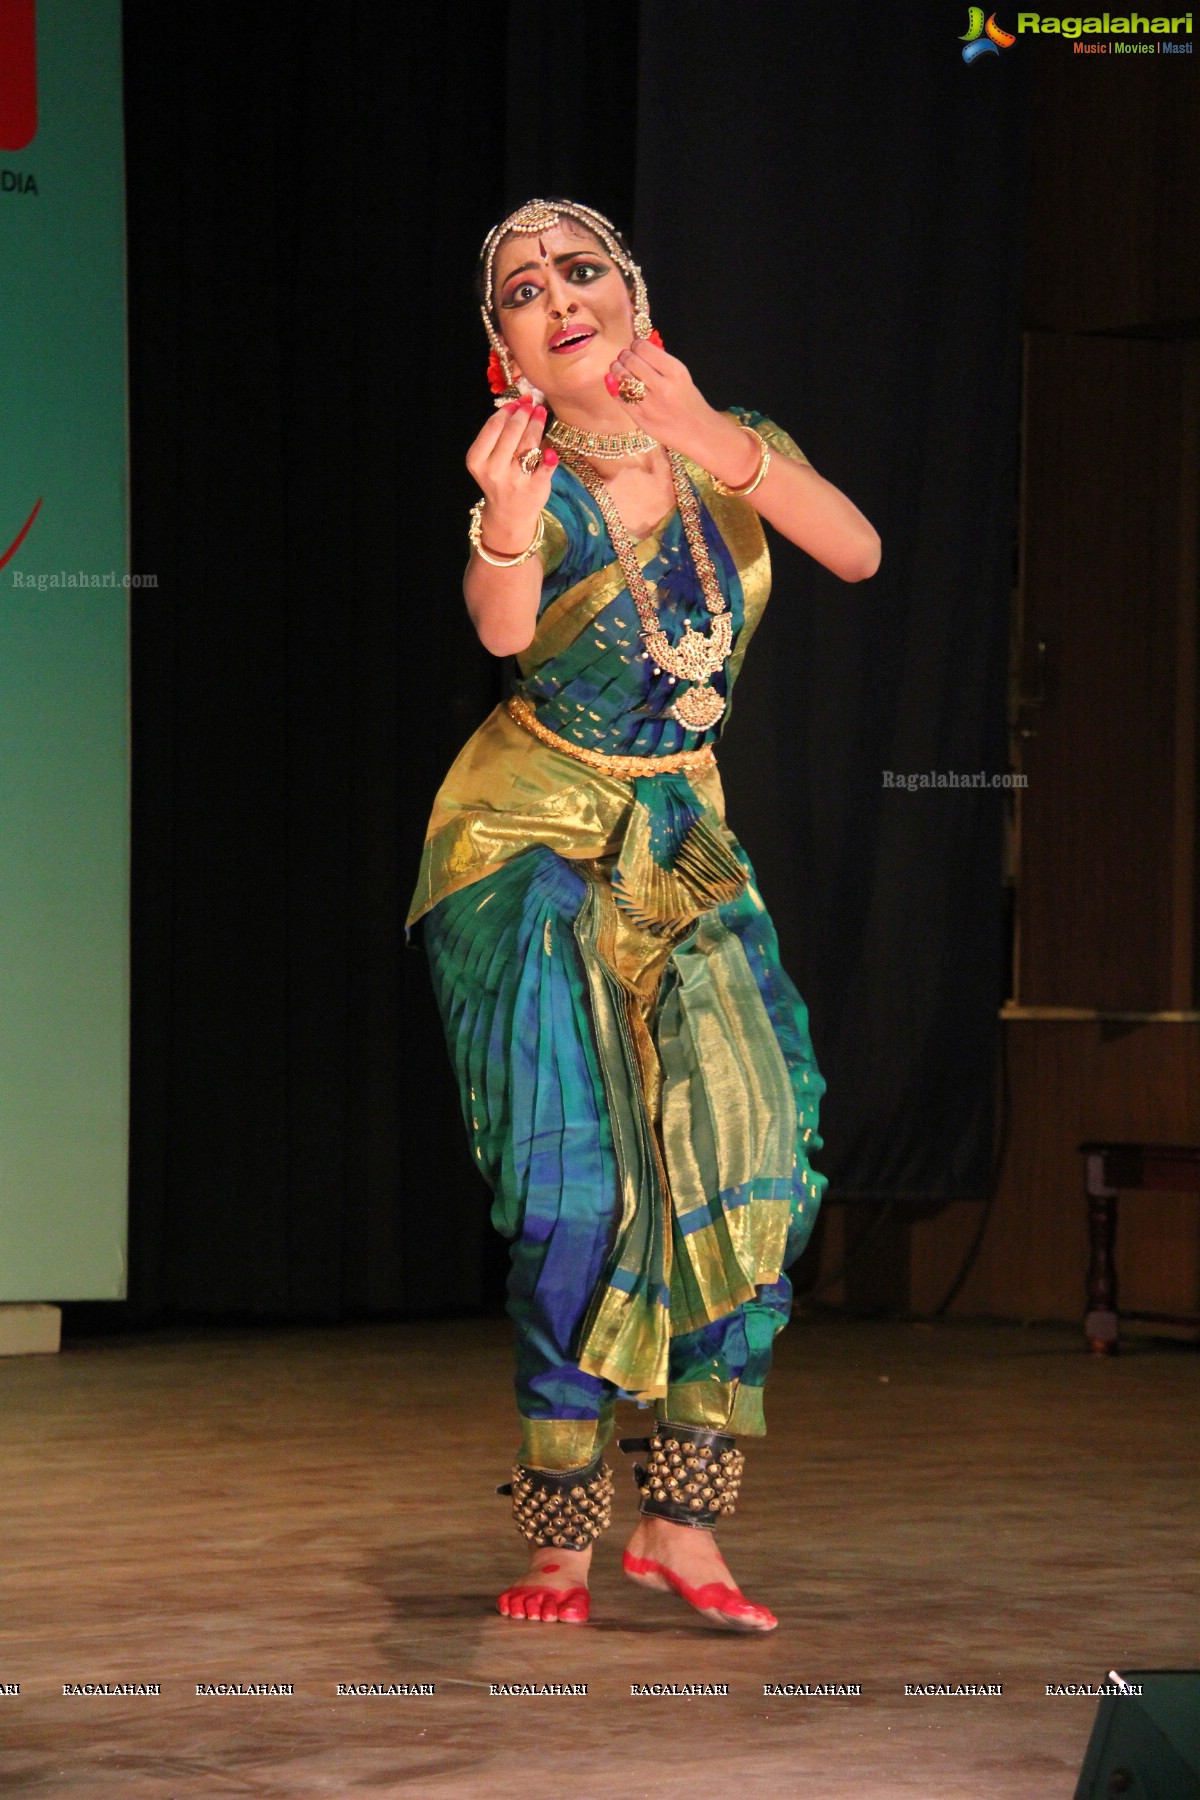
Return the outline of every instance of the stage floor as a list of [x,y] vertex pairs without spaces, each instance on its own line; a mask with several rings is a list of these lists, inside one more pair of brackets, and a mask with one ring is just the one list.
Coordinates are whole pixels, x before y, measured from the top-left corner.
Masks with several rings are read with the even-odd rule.
[[[721,1540],[742,1587],[780,1615],[777,1632],[745,1639],[712,1631],[679,1600],[639,1592],[620,1575],[619,1546],[636,1513],[629,1459],[619,1456],[617,1523],[596,1551],[593,1623],[580,1628],[505,1621],[493,1609],[495,1592],[522,1568],[521,1545],[494,1485],[507,1478],[514,1443],[505,1321],[162,1335],[71,1345],[60,1355],[0,1363],[0,1462],[4,1531],[0,1648],[0,1713],[0,1790],[8,1800],[299,1800],[400,1795],[773,1800],[802,1793],[826,1800],[1070,1800],[1098,1700],[1046,1693],[1047,1684],[1102,1683],[1110,1670],[1200,1666],[1199,1356],[1192,1348],[1130,1339],[1118,1360],[1090,1360],[1076,1330],[954,1323],[937,1327],[799,1317],[779,1341],[767,1408],[770,1437],[748,1449],[741,1508]],[[727,1695],[633,1697],[633,1683],[727,1684]],[[584,1684],[587,1695],[493,1695],[490,1684]],[[856,1696],[764,1695],[764,1684],[858,1685]],[[906,1684],[1003,1685],[1001,1695],[905,1695]],[[338,1684],[434,1685],[434,1694],[337,1695]],[[158,1694],[63,1694],[65,1684],[159,1684]],[[196,1693],[214,1684],[292,1686],[292,1693]],[[628,1405],[618,1423],[629,1434],[648,1417]]]

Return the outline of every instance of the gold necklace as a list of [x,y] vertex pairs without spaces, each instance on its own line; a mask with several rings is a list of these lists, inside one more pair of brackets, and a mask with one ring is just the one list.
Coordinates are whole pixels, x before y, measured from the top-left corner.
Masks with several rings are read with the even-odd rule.
[[566,451],[562,459],[593,496],[602,514],[640,619],[640,633],[646,646],[642,659],[653,659],[655,674],[665,670],[673,684],[678,678],[693,684],[668,707],[669,714],[691,731],[704,731],[717,722],[725,711],[726,701],[709,683],[709,678],[723,667],[732,647],[732,624],[702,532],[698,502],[678,453],[667,451],[676,497],[694,564],[709,612],[714,615],[709,633],[698,633],[688,620],[680,643],[672,645],[660,627],[657,609],[633,545],[606,483],[580,459]]
[[656,440],[637,428],[627,432],[615,433],[590,432],[581,427],[570,425],[556,418],[545,433],[545,439],[564,453],[571,452],[604,460],[613,460],[624,456],[645,454],[658,447]]

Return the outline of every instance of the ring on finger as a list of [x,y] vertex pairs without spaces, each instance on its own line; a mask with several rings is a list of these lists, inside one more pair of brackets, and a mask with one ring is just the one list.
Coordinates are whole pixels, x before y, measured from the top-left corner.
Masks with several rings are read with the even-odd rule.
[[540,465],[543,459],[543,453],[540,447],[532,446],[520,454],[516,459],[519,465],[526,474],[532,475]]
[[618,397],[627,404],[635,404],[645,399],[647,394],[647,389],[645,383],[635,376],[625,376],[620,381],[618,387]]

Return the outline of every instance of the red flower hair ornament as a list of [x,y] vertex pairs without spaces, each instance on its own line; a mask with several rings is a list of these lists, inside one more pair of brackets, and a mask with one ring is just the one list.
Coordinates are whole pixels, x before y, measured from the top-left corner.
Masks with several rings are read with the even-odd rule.
[[492,348],[488,359],[487,370],[487,377],[490,390],[493,395],[502,395],[507,389],[509,384],[504,374],[499,355],[496,349]]

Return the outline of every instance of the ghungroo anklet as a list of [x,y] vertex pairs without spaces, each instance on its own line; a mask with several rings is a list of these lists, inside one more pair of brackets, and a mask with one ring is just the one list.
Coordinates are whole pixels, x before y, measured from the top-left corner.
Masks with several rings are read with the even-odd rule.
[[529,1468],[517,1462],[513,1466],[511,1481],[496,1488],[497,1493],[511,1495],[514,1520],[520,1533],[533,1545],[576,1550],[586,1549],[610,1524],[613,1493],[612,1473],[599,1453],[591,1462],[575,1470],[555,1471]]
[[618,1445],[623,1452],[649,1451],[648,1466],[635,1465],[635,1478],[641,1491],[640,1513],[691,1526],[714,1528],[719,1520],[734,1514],[745,1460],[733,1436],[662,1420],[652,1438],[621,1438]]

